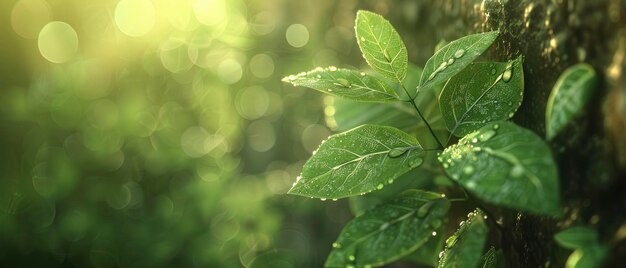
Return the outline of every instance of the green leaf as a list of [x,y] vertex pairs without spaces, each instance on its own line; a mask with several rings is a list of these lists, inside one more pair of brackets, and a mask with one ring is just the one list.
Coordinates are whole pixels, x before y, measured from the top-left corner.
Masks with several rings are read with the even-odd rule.
[[461,38],[451,42],[440,49],[427,61],[420,79],[420,88],[426,88],[441,83],[449,79],[462,70],[483,53],[495,41],[500,32],[497,31],[488,32],[470,35]]
[[334,135],[320,145],[318,149],[304,165],[302,173],[294,184],[289,193],[303,196],[335,199],[362,194],[381,189],[386,185],[391,184],[396,178],[410,170],[419,166],[423,163],[423,150],[416,138],[395,128],[375,125],[365,125],[343,133]]
[[567,69],[558,79],[549,97],[546,112],[546,136],[548,140],[552,139],[568,125],[581,111],[588,102],[597,87],[597,75],[593,68],[587,64],[577,64]]
[[379,204],[384,203],[394,198],[399,194],[408,189],[418,189],[427,190],[434,188],[432,183],[435,176],[441,172],[439,169],[439,163],[430,155],[426,154],[424,157],[424,162],[418,169],[414,169],[400,176],[391,184],[378,191],[373,192],[366,195],[362,195],[350,197],[350,209],[357,217],[367,210],[372,208]]
[[554,236],[555,239],[562,247],[570,249],[576,249],[585,247],[589,245],[594,244],[598,242],[598,236],[597,232],[593,229],[588,227],[580,226],[576,226],[562,231],[558,233]]
[[302,86],[307,87],[332,95],[359,101],[376,102],[388,102],[397,101],[398,97],[394,89],[380,79],[362,72],[346,69],[339,69],[333,66],[326,68],[317,68],[311,71],[285,77],[282,81],[290,83],[296,86]]
[[480,129],[465,136],[456,144],[445,149],[438,159],[442,164],[447,174],[469,191],[481,199],[494,204],[538,214],[560,216],[559,204],[560,202],[558,173],[550,149],[540,137],[528,130],[509,122],[494,122],[488,124]]
[[476,267],[485,268],[504,268],[505,266],[505,262],[504,255],[501,249],[497,250],[492,246],[481,258],[479,265]]
[[606,246],[595,243],[584,248],[576,249],[568,258],[565,265],[566,268],[598,268],[602,266],[610,250]]
[[410,190],[403,193],[393,200],[367,211],[362,215],[347,223],[336,241],[333,245],[333,249],[325,263],[325,267],[372,266],[380,266],[400,258],[416,250],[433,238],[433,234],[442,235],[433,232],[440,231],[445,221],[450,205],[449,201],[438,194],[416,190]]
[[[327,116],[327,124],[331,129],[339,131],[345,131],[364,124],[375,124],[386,125],[398,128],[406,132],[415,133],[417,137],[425,147],[436,147],[437,145],[432,138],[423,121],[419,120],[415,112],[411,107],[405,103],[398,102],[394,103],[372,103],[358,102],[343,98],[334,98],[333,101],[326,102],[326,106],[329,110],[333,111],[331,115]],[[441,87],[436,87],[431,90],[427,90],[418,94],[415,100],[418,106],[422,108],[422,113],[440,138],[444,138],[448,136],[448,132],[440,113],[437,97],[441,91]],[[410,64],[408,70],[409,75],[403,82],[406,88],[411,89],[416,89],[421,69],[415,66]]]
[[[431,239],[413,253],[402,259],[419,264],[424,266],[435,267],[437,266],[439,259],[439,254],[443,249],[445,235],[438,235]],[[441,233],[444,231],[442,227],[442,231],[437,231],[437,233]]]
[[461,137],[481,127],[487,123],[511,118],[519,107],[522,101],[524,84],[522,62],[522,58],[521,57],[507,63],[501,62],[487,62],[473,63],[448,81],[441,94],[439,101],[442,114],[447,127],[455,135]]
[[488,228],[484,221],[484,216],[482,212],[477,210],[469,214],[467,222],[462,222],[460,227],[455,234],[450,237],[446,240],[446,245],[439,263],[439,268],[457,267],[472,268],[477,267],[481,260],[481,255],[487,238]]
[[368,11],[360,10],[357,15],[355,26],[357,41],[363,56],[371,67],[382,75],[400,82],[405,78],[407,71],[408,57],[407,50],[400,36],[389,22],[381,16]]

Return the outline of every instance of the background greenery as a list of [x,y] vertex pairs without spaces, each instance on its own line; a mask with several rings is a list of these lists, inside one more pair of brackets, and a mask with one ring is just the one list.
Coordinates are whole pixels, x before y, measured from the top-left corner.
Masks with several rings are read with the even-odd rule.
[[[282,84],[279,79],[291,72],[342,63],[363,64],[353,36],[353,23],[357,8],[367,8],[386,15],[391,1],[383,1],[191,0],[118,0],[88,1],[66,0],[13,0],[0,2],[0,253],[0,264],[16,267],[233,267],[256,265],[263,267],[320,267],[342,225],[352,217],[345,202],[328,202],[320,205],[319,201],[284,195],[299,172],[304,160],[331,132],[324,120],[334,112],[323,108],[323,95]],[[409,11],[404,17],[416,16]]]

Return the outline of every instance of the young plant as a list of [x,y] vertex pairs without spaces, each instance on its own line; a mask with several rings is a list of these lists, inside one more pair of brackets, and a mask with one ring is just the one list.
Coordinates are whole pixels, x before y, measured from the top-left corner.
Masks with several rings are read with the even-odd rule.
[[[443,45],[427,62],[423,70],[409,64],[407,50],[400,36],[389,22],[379,15],[366,11],[358,11],[355,27],[357,42],[365,59],[374,72],[368,72],[334,67],[322,68],[286,77],[283,81],[299,86],[309,87],[334,96],[347,99],[336,112],[361,113],[356,120],[337,117],[340,129],[352,124],[354,128],[329,137],[304,165],[303,170],[288,193],[324,200],[349,197],[358,216],[346,225],[336,241],[326,262],[325,267],[363,267],[380,266],[405,257],[441,267],[475,267],[480,264],[495,267],[498,253],[493,246],[485,253],[488,230],[486,222],[488,212],[477,209],[469,214],[467,222],[443,245],[441,236],[447,228],[448,212],[453,201],[479,204],[479,200],[494,205],[535,214],[559,217],[560,213],[559,183],[557,169],[549,147],[538,135],[506,120],[512,117],[522,102],[524,88],[522,57],[506,62],[473,62],[497,40],[499,32],[495,31],[470,35]],[[442,181],[442,175],[451,180],[466,193],[464,198],[449,199],[444,194],[431,192],[439,189],[432,182]],[[417,124],[406,124],[407,109],[412,109],[418,120]],[[439,253],[445,247],[438,260],[426,255]],[[459,143],[447,146],[455,137],[460,137]]]

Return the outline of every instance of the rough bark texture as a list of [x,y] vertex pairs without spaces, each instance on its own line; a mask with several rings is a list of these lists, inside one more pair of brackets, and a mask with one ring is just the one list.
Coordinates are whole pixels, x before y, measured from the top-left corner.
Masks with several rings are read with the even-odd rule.
[[406,39],[412,61],[423,64],[430,55],[439,40],[452,40],[471,33],[498,29],[502,34],[488,54],[491,59],[506,60],[524,55],[525,93],[524,102],[513,120],[541,135],[545,133],[544,113],[548,96],[559,75],[569,66],[579,62],[589,62],[598,72],[602,83],[594,99],[575,123],[552,143],[553,151],[560,167],[561,188],[565,217],[559,220],[508,211],[500,211],[505,230],[498,239],[507,257],[508,267],[562,267],[569,251],[560,249],[554,242],[553,236],[556,232],[575,224],[591,225],[599,231],[603,242],[611,246],[612,250],[606,267],[615,267],[626,258],[626,214],[626,98],[626,87],[622,72],[626,48],[625,19],[626,1],[612,0],[581,1],[569,0],[541,1],[513,0],[445,0],[426,3],[414,3],[419,1],[394,2],[387,15],[400,24],[405,23],[404,29],[415,29],[413,36]]

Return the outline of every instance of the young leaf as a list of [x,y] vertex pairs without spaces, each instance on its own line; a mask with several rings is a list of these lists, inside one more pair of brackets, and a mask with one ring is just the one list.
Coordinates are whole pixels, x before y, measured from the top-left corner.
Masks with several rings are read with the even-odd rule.
[[533,213],[556,216],[560,215],[559,202],[559,184],[556,166],[549,148],[542,139],[532,132],[509,122],[500,121],[488,124],[480,129],[465,136],[456,144],[445,149],[438,159],[442,164],[447,174],[456,181],[479,198],[487,202]]
[[573,249],[582,248],[587,246],[598,242],[598,235],[595,230],[588,227],[579,226],[573,227],[562,231],[558,233],[554,236],[555,240],[563,247],[569,249]]
[[342,267],[354,266],[358,267],[383,265],[402,257],[416,250],[440,232],[450,207],[449,201],[438,194],[416,190],[408,190],[389,202],[378,206],[368,211],[346,224],[338,238],[333,245],[333,249],[325,263],[325,267]]
[[420,79],[420,88],[426,88],[441,83],[449,79],[462,70],[484,52],[495,41],[500,32],[497,31],[488,32],[470,35],[461,38],[451,42],[444,46],[439,50],[427,61]]
[[317,68],[311,71],[285,77],[283,81],[293,84],[295,86],[304,86],[332,95],[359,101],[376,102],[388,102],[397,101],[398,97],[394,89],[381,80],[373,76],[353,70],[345,69],[339,69],[335,67],[329,67],[327,68]]
[[440,260],[438,267],[443,268],[461,267],[472,268],[477,267],[481,260],[481,257],[486,240],[488,231],[488,228],[484,221],[484,216],[482,212],[477,210],[470,214],[468,219],[466,222],[462,222],[460,227],[455,234],[450,237],[446,240],[446,246],[443,252],[443,256]]
[[569,68],[560,76],[549,97],[546,112],[546,135],[548,140],[553,139],[567,124],[571,122],[574,118],[584,107],[591,97],[596,87],[597,77],[593,68],[587,64],[578,64]]
[[334,135],[320,145],[318,149],[304,165],[302,173],[289,192],[291,194],[321,198],[331,198],[335,199],[358,195],[381,189],[386,185],[391,184],[396,178],[410,170],[419,166],[423,163],[423,149],[416,139],[412,136],[395,128],[375,125],[365,125],[343,133]]
[[408,57],[407,50],[400,36],[389,22],[381,16],[368,11],[360,10],[357,15],[355,26],[357,41],[364,58],[372,68],[387,77],[401,82],[405,77],[407,72]]
[[473,63],[448,81],[439,97],[440,108],[445,122],[449,130],[455,135],[461,137],[481,127],[488,122],[510,119],[522,102],[524,83],[523,77],[522,58],[518,56],[516,60],[507,63],[501,62],[487,62]]

